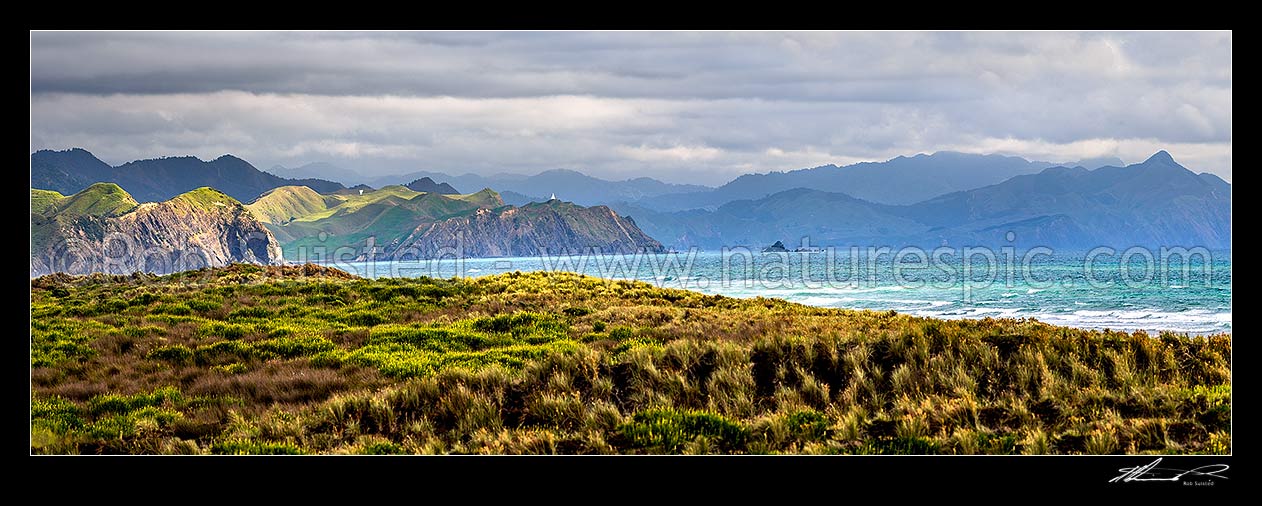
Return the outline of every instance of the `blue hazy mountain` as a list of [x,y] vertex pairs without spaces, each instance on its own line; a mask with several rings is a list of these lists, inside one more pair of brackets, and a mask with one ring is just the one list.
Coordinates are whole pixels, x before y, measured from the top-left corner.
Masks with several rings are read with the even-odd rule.
[[549,200],[549,197],[545,197],[531,196],[511,191],[503,191],[500,194],[506,204],[517,206],[522,206],[534,202],[545,202]]
[[791,171],[743,175],[728,183],[712,190],[685,194],[664,195],[642,200],[638,204],[643,207],[663,211],[716,207],[736,200],[761,198],[787,189],[806,188],[827,192],[843,193],[867,201],[889,204],[910,204],[950,192],[975,188],[1000,182],[1017,175],[1034,173],[1054,165],[1048,162],[1034,162],[1011,156],[970,154],[944,151],[928,155],[902,156],[883,162],[864,162],[841,167],[830,165]]
[[[800,188],[782,191],[759,199],[730,201],[713,210],[658,211],[636,203],[621,203],[613,206],[618,213],[632,217],[645,232],[675,250],[695,246],[710,250],[730,246],[761,247],[780,239],[792,249],[806,235],[814,246],[885,245],[957,246],[973,245],[1030,247],[1087,248],[1101,245],[1123,248],[1136,245],[1230,248],[1231,185],[1209,173],[1197,174],[1183,167],[1162,151],[1142,163],[1124,167],[1108,166],[1090,170],[1083,167],[1051,167],[1034,174],[1016,176],[997,184],[945,194],[912,205],[888,205],[860,199],[843,193]],[[1008,243],[1006,233],[1014,232],[1016,240]]]
[[510,193],[523,196],[527,198],[538,197],[538,201],[546,201],[553,193],[560,199],[586,206],[622,201],[635,201],[666,194],[692,193],[711,189],[705,186],[685,184],[673,184],[646,177],[615,181],[592,177],[577,171],[562,169],[556,169],[529,176],[503,173],[486,176],[471,174],[452,176],[444,173],[420,171],[406,174],[380,177],[367,182],[370,186],[381,187],[392,184],[405,184],[409,181],[425,177],[448,183],[457,188],[471,189],[491,188],[504,195]]
[[42,150],[31,155],[31,187],[41,189],[56,191],[64,195],[76,194],[97,182],[108,182],[115,177],[114,168],[83,149],[74,148],[62,151]]
[[622,203],[611,206],[619,214],[630,217],[647,233],[669,247],[681,250],[694,246],[704,249],[716,249],[726,246],[743,246],[755,251],[778,240],[783,241],[791,248],[798,247],[800,237],[809,236],[811,245],[876,244],[888,244],[915,239],[929,228],[920,222],[893,213],[891,207],[854,198],[845,194],[800,188],[780,192],[755,200],[737,200],[724,204],[713,211],[698,209],[670,212],[655,211],[635,204]]
[[1063,165],[1070,167],[1082,167],[1091,170],[1102,167],[1111,166],[1124,166],[1125,164],[1121,159],[1115,156],[1101,156],[1103,157],[1098,157],[1083,159],[1075,163]]
[[997,185],[944,195],[894,211],[895,213],[943,230],[937,233],[944,239],[970,238],[987,243],[996,243],[1008,231],[1014,231],[1023,242],[1084,246],[1177,245],[1225,248],[1231,245],[1231,185],[1210,173],[1197,174],[1179,165],[1166,151],[1159,151],[1144,162],[1123,167],[1108,166],[1095,169],[1055,167],[1034,175],[1018,176]]
[[326,162],[314,162],[291,168],[276,164],[267,171],[281,177],[293,179],[308,179],[312,178],[338,182],[347,186],[362,184],[368,179],[355,170],[346,168]]
[[409,183],[405,186],[413,191],[429,193],[435,193],[444,195],[457,194],[461,193],[448,183],[439,183],[428,177],[423,177]]
[[240,201],[251,201],[262,193],[277,187],[294,185],[307,186],[319,192],[328,193],[344,188],[340,183],[317,179],[287,179],[259,170],[247,162],[231,155],[225,155],[210,161],[204,161],[192,156],[170,157],[133,161],[113,168],[84,149],[76,148],[63,151],[41,150],[31,155],[31,188],[51,190],[67,195],[75,194],[98,182],[114,182],[137,200],[143,202],[160,202],[201,187],[212,187]]
[[[506,203],[518,206],[545,201],[552,195],[581,204],[607,202],[622,215],[630,215],[651,236],[676,249],[733,245],[761,247],[781,239],[794,248],[802,236],[810,236],[814,245],[997,245],[1072,247],[1151,245],[1230,247],[1230,184],[1211,174],[1196,174],[1181,166],[1163,150],[1139,165],[1090,167],[1116,159],[1086,160],[1074,166],[1040,167],[1047,164],[1010,157],[942,152],[844,167],[827,166],[798,171],[743,176],[719,188],[669,184],[648,178],[609,181],[566,170],[548,171],[532,176],[506,174],[450,176],[436,173],[413,173],[409,182],[435,194],[487,187],[501,191]],[[254,168],[251,164],[229,154],[208,162],[186,156],[143,160],[112,167],[81,148],[64,151],[41,151],[31,154],[32,187],[73,194],[97,182],[115,182],[139,201],[162,201],[200,186],[211,186],[237,199],[248,201],[279,186],[307,186],[320,193],[357,193],[361,186],[348,190],[340,183],[317,179],[286,179]],[[901,203],[916,195],[1027,171],[992,183],[931,195],[913,203]],[[803,181],[813,184],[807,187],[777,188]],[[1016,233],[1016,242],[1006,243],[1007,232]],[[887,177],[883,186],[872,182]],[[731,198],[750,193],[757,197]]]

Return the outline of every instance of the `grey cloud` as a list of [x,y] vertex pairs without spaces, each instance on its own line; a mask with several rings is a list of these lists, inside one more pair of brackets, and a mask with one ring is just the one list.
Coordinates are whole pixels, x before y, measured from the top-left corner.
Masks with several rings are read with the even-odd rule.
[[780,170],[945,149],[998,150],[1034,158],[1067,160],[1112,154],[1135,162],[1145,149],[1166,147],[1189,167],[1231,177],[1231,33],[1168,33],[638,32],[170,33],[154,32],[36,32],[31,34],[32,149],[82,146],[114,162],[132,158],[189,153],[210,156],[231,152],[263,166],[325,160],[373,173],[418,169],[531,172],[564,166],[602,175],[649,175],[669,180],[716,184],[742,172]]

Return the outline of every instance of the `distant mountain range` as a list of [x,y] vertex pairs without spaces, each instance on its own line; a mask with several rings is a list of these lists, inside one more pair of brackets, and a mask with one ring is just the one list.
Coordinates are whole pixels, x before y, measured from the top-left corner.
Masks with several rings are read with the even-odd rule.
[[[910,205],[879,204],[842,193],[800,188],[785,190],[759,199],[730,201],[713,210],[658,211],[637,203],[613,205],[619,213],[634,217],[642,229],[671,248],[737,246],[762,247],[781,239],[792,248],[806,235],[813,246],[886,245],[958,246],[973,245],[1032,247],[1085,248],[1103,245],[1123,248],[1136,245],[1225,248],[1231,245],[1230,184],[1213,175],[1192,173],[1162,151],[1142,163],[1123,167],[1081,168],[1053,167],[980,188],[949,193]],[[1015,233],[1015,241],[1006,241],[1008,231]]]
[[363,184],[370,180],[355,170],[343,167],[327,162],[313,162],[298,167],[290,168],[280,165],[275,165],[268,169],[268,172],[284,178],[295,179],[320,179],[339,182],[347,186]]
[[100,160],[86,150],[75,148],[63,151],[41,150],[31,155],[31,187],[67,194],[77,193],[98,182],[116,183],[138,201],[145,202],[163,201],[200,187],[212,187],[240,201],[248,201],[273,188],[289,185],[308,186],[320,192],[331,192],[344,188],[340,183],[317,179],[286,179],[257,169],[248,162],[227,154],[208,162],[191,156],[161,158],[135,161],[113,167]]
[[1089,247],[1104,245],[1119,247],[1176,245],[1226,248],[1231,246],[1231,185],[1210,173],[1197,174],[1181,166],[1166,151],[1160,151],[1142,163],[1121,167],[1103,167],[1096,169],[1054,167],[1033,175],[1015,177],[1000,184],[941,196],[893,212],[933,227],[931,234],[946,240],[970,240],[985,244],[1001,244],[1006,233],[1012,230],[1025,244],[1044,243],[1052,245]]
[[420,192],[444,194],[459,194],[460,192],[447,183],[438,183],[428,177],[423,177],[407,184],[406,187],[414,191]]
[[563,200],[586,206],[622,201],[634,201],[666,194],[699,192],[710,189],[701,185],[673,184],[646,177],[614,181],[589,176],[573,170],[555,169],[528,176],[513,174],[498,174],[490,176],[467,174],[460,176],[451,176],[441,173],[419,172],[377,180],[383,182],[396,180],[402,182],[421,177],[430,177],[437,181],[444,181],[457,188],[491,188],[501,192],[511,192],[535,198],[539,201],[544,201],[553,194]]
[[[759,199],[788,189],[803,188],[827,192],[842,193],[871,202],[889,204],[910,204],[951,192],[976,188],[997,183],[1018,175],[1029,174],[1057,165],[1049,162],[1028,161],[1019,157],[972,154],[942,151],[929,155],[921,154],[910,157],[901,156],[884,162],[865,162],[839,167],[831,165],[793,171],[743,175],[715,189],[691,193],[678,193],[661,195],[634,202],[638,206],[659,211],[671,211],[706,208],[711,209],[736,200]],[[1115,158],[1091,159],[1070,166],[1085,164],[1087,168],[1094,168],[1112,163],[1120,165],[1121,161]]]
[[[553,194],[562,199],[586,206],[623,201],[634,201],[660,195],[699,192],[712,189],[705,186],[685,184],[673,184],[646,177],[615,181],[592,177],[577,171],[561,169],[549,170],[533,175],[503,173],[486,176],[471,173],[455,176],[439,172],[420,171],[403,174],[375,177],[364,177],[353,171],[345,171],[347,176],[335,177],[343,170],[326,163],[315,163],[292,169],[276,166],[273,170],[288,177],[312,177],[327,178],[347,184],[362,183],[374,187],[393,185],[407,185],[411,181],[426,178],[466,191],[490,187],[515,203],[544,202]],[[523,198],[509,199],[510,192]]]
[[68,196],[49,190],[31,189],[31,277],[62,271],[73,275],[100,272],[123,274],[142,271],[164,274],[180,270],[220,266],[235,262],[274,264],[282,262],[280,245],[261,223],[234,198],[210,188],[196,189],[160,203],[140,203],[115,183],[95,183],[82,191]]
[[506,204],[517,206],[525,205],[534,202],[544,202],[550,199],[547,197],[531,196],[511,191],[506,190],[499,193]]
[[[515,205],[546,201],[552,195],[583,205],[616,204],[659,211],[715,208],[731,201],[759,199],[787,189],[802,188],[845,194],[871,202],[897,205],[914,203],[954,191],[967,190],[1000,182],[1014,176],[1034,173],[1057,164],[1033,162],[1016,157],[945,152],[837,167],[832,165],[794,171],[744,175],[718,188],[668,183],[645,177],[615,182],[559,168],[530,176],[504,173],[487,176],[468,174],[457,176],[425,171],[373,178],[323,161],[292,168],[276,165],[271,173],[259,171],[243,160],[227,155],[206,163],[193,157],[173,157],[131,162],[114,168],[81,149],[42,151],[32,154],[32,187],[73,193],[97,181],[116,182],[140,200],[161,201],[199,186],[212,186],[245,202],[279,186],[307,186],[321,193],[336,193],[355,183],[350,192],[392,185],[406,185],[423,192],[452,193],[488,188],[498,191],[508,203]],[[1104,165],[1121,165],[1116,158],[1101,158],[1066,165],[1091,169]]]
[[[288,179],[260,170],[229,154],[208,162],[192,157],[156,158],[111,167],[83,149],[32,153],[32,273],[64,262],[48,246],[75,236],[97,240],[100,230],[129,231],[168,249],[176,239],[200,237],[194,227],[204,227],[227,243],[208,246],[216,262],[236,258],[262,262],[279,261],[268,249],[278,242],[289,259],[302,249],[351,247],[362,257],[365,241],[373,236],[379,257],[437,253],[441,245],[459,241],[468,256],[523,255],[601,248],[605,252],[742,246],[759,249],[780,240],[793,249],[807,236],[813,246],[886,245],[970,245],[1073,248],[1144,245],[1231,247],[1231,185],[1212,174],[1194,174],[1161,151],[1142,163],[1121,167],[1116,159],[1087,160],[1064,166],[1013,157],[942,152],[871,163],[744,175],[718,188],[668,184],[647,177],[614,182],[563,169],[533,175],[455,176],[423,171],[370,181],[397,181],[377,188],[363,183],[350,187],[325,179]],[[190,211],[175,204],[211,190],[232,200],[215,206],[207,221],[177,222]],[[331,177],[347,172],[330,164],[310,164],[296,169],[275,168],[285,175],[323,174]],[[264,250],[241,247],[236,236],[261,227],[269,232]],[[257,227],[238,214],[223,216],[223,208],[247,210]],[[145,202],[162,202],[160,215],[147,210]]]

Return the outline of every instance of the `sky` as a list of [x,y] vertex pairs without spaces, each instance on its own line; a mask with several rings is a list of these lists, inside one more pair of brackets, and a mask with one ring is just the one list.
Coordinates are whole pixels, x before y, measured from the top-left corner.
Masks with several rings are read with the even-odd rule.
[[110,164],[163,156],[194,155],[206,160],[231,153],[263,169],[322,161],[372,176],[424,170],[451,173],[534,173],[563,167],[614,180],[645,176],[676,183],[719,185],[741,174],[868,161],[939,151],[1005,154],[1058,163],[1111,155],[1133,164],[1164,148],[1185,167],[1231,180],[1231,32],[138,32],[31,32],[31,150],[83,147]]

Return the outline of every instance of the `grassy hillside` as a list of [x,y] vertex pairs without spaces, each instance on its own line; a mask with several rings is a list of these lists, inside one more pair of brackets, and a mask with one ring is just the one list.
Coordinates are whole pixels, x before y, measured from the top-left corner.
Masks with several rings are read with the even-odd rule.
[[236,265],[163,277],[48,276],[32,281],[32,451],[36,453],[1196,453],[1230,452],[1230,336],[1192,337],[1074,330],[1023,320],[942,321],[883,312],[815,308],[772,299],[736,299],[562,273],[513,273],[468,280],[406,279],[363,280],[316,266],[273,268]]
[[[121,216],[137,209],[140,205],[131,195],[114,183],[97,183],[80,192],[69,196],[64,196],[57,192],[31,188],[31,199],[32,213],[37,215],[43,221],[56,219],[66,221],[88,216],[92,216],[104,218]],[[187,203],[196,208],[208,208],[218,205],[240,205],[237,200],[215,189],[208,187],[202,187],[178,195],[170,201]]]
[[129,194],[116,184],[112,183],[95,183],[82,191],[61,200],[53,211],[59,215],[69,217],[88,216],[111,217],[118,216],[134,209],[139,205]]
[[396,202],[412,198],[422,194],[401,185],[393,185],[360,194],[339,194],[329,195],[332,200],[325,211],[304,216],[301,221],[316,221],[328,218],[337,214],[348,214],[353,213],[373,204],[388,201]]
[[247,206],[262,220],[282,243],[286,258],[297,258],[299,249],[321,247],[329,251],[342,247],[362,248],[369,237],[375,237],[379,246],[406,236],[419,225],[469,213],[481,207],[496,207],[504,205],[498,194],[489,190],[467,195],[446,195],[418,192],[401,185],[390,185],[377,190],[341,194],[321,195],[302,187],[283,187],[266,194]]
[[201,187],[196,189],[183,193],[171,199],[174,202],[181,202],[190,204],[193,208],[203,208],[208,209],[215,206],[237,206],[241,203],[229,195],[210,187]]
[[118,216],[136,209],[139,204],[125,190],[113,183],[95,183],[78,193],[68,196],[64,196],[57,192],[31,188],[31,253],[44,249],[52,239],[57,227],[75,222],[85,217],[105,218]]
[[264,194],[257,200],[247,205],[248,209],[262,222],[274,224],[283,224],[306,216],[328,210],[328,202],[325,197],[304,186],[286,186],[274,189]]
[[[233,261],[254,261],[254,257],[232,256],[252,250],[251,241],[264,231],[263,225],[250,217],[238,221],[235,212],[242,206],[236,199],[213,188],[203,187],[186,192],[164,202],[139,204],[129,193],[114,183],[96,183],[76,194],[63,196],[57,192],[31,189],[31,263],[33,276],[53,271],[90,272],[101,268],[110,237],[128,237],[132,248],[148,249],[152,254],[177,252],[196,244],[206,255],[219,255],[221,265]],[[140,268],[131,262],[136,260],[139,249],[118,249],[110,259],[114,269]],[[250,232],[243,243],[236,234]]]
[[31,188],[31,210],[32,214],[43,214],[48,211],[54,209],[66,197],[55,191]]
[[463,195],[449,195],[450,197],[472,203],[483,207],[492,208],[503,206],[505,203],[499,194],[488,188],[475,193]]

